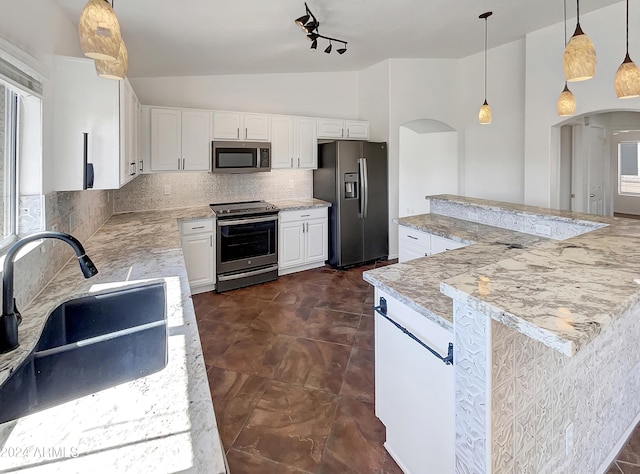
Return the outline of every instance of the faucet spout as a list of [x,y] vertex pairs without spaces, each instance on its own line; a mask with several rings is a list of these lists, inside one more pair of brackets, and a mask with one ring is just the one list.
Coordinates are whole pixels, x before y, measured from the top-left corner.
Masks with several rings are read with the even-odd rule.
[[0,317],[0,353],[6,353],[18,347],[18,325],[21,321],[21,316],[16,308],[13,288],[14,259],[21,248],[28,243],[45,238],[51,238],[64,241],[72,247],[78,259],[81,270],[85,278],[90,278],[99,272],[91,260],[86,254],[83,246],[75,237],[66,233],[50,231],[45,231],[29,235],[15,242],[9,249],[5,257],[2,279],[2,313]]

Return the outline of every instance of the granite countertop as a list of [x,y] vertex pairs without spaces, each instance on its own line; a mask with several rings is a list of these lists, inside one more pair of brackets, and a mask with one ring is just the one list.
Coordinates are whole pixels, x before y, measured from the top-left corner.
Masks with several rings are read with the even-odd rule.
[[318,207],[331,207],[332,204],[329,202],[314,198],[299,198],[297,199],[275,200],[269,200],[270,203],[275,205],[282,211],[300,210],[313,208]]
[[[423,308],[422,314],[429,313],[428,308],[434,307],[436,316],[448,322],[443,326],[451,326],[451,306],[444,303],[432,290],[438,279],[443,294],[569,356],[574,354],[595,338],[640,301],[640,221],[636,220],[545,209],[537,207],[447,195],[428,197],[469,207],[469,213],[485,208],[498,213],[522,215],[535,220],[537,216],[570,225],[578,223],[588,231],[562,240],[540,240],[518,249],[496,251],[492,260],[490,248],[485,247],[491,240],[484,240],[474,227],[482,224],[458,219],[448,222],[442,215],[432,215],[421,223],[420,216],[398,220],[399,225],[407,225],[463,242],[475,241],[474,245],[442,254],[366,272],[365,279],[376,286],[388,286],[416,306]],[[519,232],[499,229],[516,236]],[[414,278],[423,283],[407,283]]]
[[440,282],[454,276],[466,273],[478,267],[494,263],[510,255],[516,255],[548,241],[548,239],[486,225],[434,214],[425,214],[393,220],[397,224],[464,243],[469,246],[413,260],[363,272],[364,280],[385,291],[416,311],[445,328],[453,331],[453,304],[451,298],[441,293]]
[[164,281],[167,289],[168,363],[162,371],[0,425],[0,472],[19,470],[48,473],[89,472],[98,468],[111,472],[196,472],[225,473],[224,455],[217,428],[178,232],[178,220],[207,217],[208,208],[200,208],[116,214],[83,245],[100,272],[94,277],[85,281],[74,258],[30,305],[22,309],[23,321],[19,330],[20,348],[0,356],[0,384],[20,364],[36,344],[48,314],[63,301],[117,286],[134,286],[151,281]]

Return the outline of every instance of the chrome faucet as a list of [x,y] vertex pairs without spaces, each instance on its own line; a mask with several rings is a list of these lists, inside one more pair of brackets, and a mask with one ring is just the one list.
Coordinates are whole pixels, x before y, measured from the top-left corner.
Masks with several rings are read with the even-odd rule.
[[66,233],[50,231],[45,231],[29,235],[17,241],[10,247],[5,256],[2,280],[2,313],[0,317],[0,353],[5,353],[13,350],[18,347],[18,327],[22,318],[16,307],[13,291],[14,277],[14,259],[19,250],[28,243],[45,238],[59,239],[70,245],[76,253],[84,278],[90,278],[98,273],[97,268],[86,254],[82,244],[74,237]]

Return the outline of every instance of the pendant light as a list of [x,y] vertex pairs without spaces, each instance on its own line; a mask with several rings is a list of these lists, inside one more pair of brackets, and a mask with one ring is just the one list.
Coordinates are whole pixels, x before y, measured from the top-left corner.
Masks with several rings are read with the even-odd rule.
[[[573,94],[569,89],[566,80],[565,82],[564,88],[559,97],[557,103],[557,111],[559,116],[571,116],[574,114],[576,106],[575,98]],[[566,48],[566,0],[564,0],[564,45]]]
[[492,14],[492,12],[485,12],[478,17],[485,20],[485,36],[484,59],[484,102],[480,108],[478,116],[480,124],[491,124],[492,118],[492,111],[486,99],[487,93],[487,20]]
[[626,3],[626,55],[624,60],[618,69],[615,77],[614,84],[616,94],[619,99],[631,98],[640,96],[640,71],[634,62],[630,58],[628,50],[629,48],[629,1],[627,0]]
[[119,80],[123,80],[126,76],[128,68],[128,52],[125,43],[121,40],[118,58],[114,61],[104,60],[95,60],[95,68],[98,76],[108,79]]
[[116,60],[118,56],[121,40],[120,30],[118,21],[112,7],[107,0],[89,0],[82,11],[79,22],[79,33],[81,49],[85,55],[93,59],[106,60]]
[[569,42],[566,45],[563,57],[563,68],[565,80],[569,82],[575,82],[590,79],[595,75],[596,67],[596,54],[595,49],[591,41],[586,34],[582,31],[579,21],[579,0],[577,0],[577,22],[575,31]]

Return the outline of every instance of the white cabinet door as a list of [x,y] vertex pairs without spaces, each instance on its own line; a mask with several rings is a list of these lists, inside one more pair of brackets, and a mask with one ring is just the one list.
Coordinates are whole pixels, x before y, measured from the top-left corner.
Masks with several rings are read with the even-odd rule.
[[155,108],[151,110],[151,171],[175,171],[181,168],[182,143],[181,111],[174,109],[163,109]]
[[183,252],[190,286],[196,287],[215,283],[214,264],[213,233],[198,234],[183,236],[182,241]]
[[448,239],[435,235],[431,235],[431,253],[434,254],[443,252],[459,248],[465,247],[466,244]]
[[343,138],[344,134],[344,120],[338,119],[334,119],[322,118],[317,120],[317,138],[322,139]]
[[344,126],[346,133],[344,138],[353,139],[363,139],[365,140],[369,138],[369,122],[365,121],[345,120],[345,124]]
[[244,114],[243,120],[244,122],[244,129],[243,140],[250,140],[263,141],[267,142],[271,140],[270,127],[271,119],[270,115],[264,114]]
[[398,259],[399,263],[401,263],[430,255],[429,251],[417,245],[412,245],[406,242],[399,242],[399,255]]
[[306,222],[305,241],[305,261],[308,263],[320,261],[324,262],[328,256],[328,218],[311,220]]
[[214,120],[213,129],[213,138],[217,140],[242,140],[240,131],[243,127],[242,118],[242,114],[238,112],[229,112],[215,111],[213,119]]
[[295,122],[294,134],[296,138],[295,147],[294,167],[310,169],[317,169],[317,148],[316,120],[312,118],[300,117],[296,117]]
[[282,268],[294,267],[305,263],[305,243],[303,231],[303,222],[288,222],[284,223],[280,223],[279,250],[279,267]]
[[275,115],[271,117],[271,151],[272,169],[287,169],[293,167],[294,155],[294,118],[290,116]]
[[210,136],[211,122],[211,113],[206,111],[192,111],[182,110],[182,137],[181,156],[183,160],[181,169],[187,171],[208,171],[210,168],[210,156],[211,140]]
[[[375,406],[376,414],[386,427],[386,438],[385,447],[406,473],[454,473],[454,451],[455,443],[454,420],[454,368],[438,359],[385,318],[375,312]],[[376,303],[382,295],[388,302],[387,315],[443,356],[447,355],[448,342],[453,342],[453,334],[380,291],[376,289]]]

